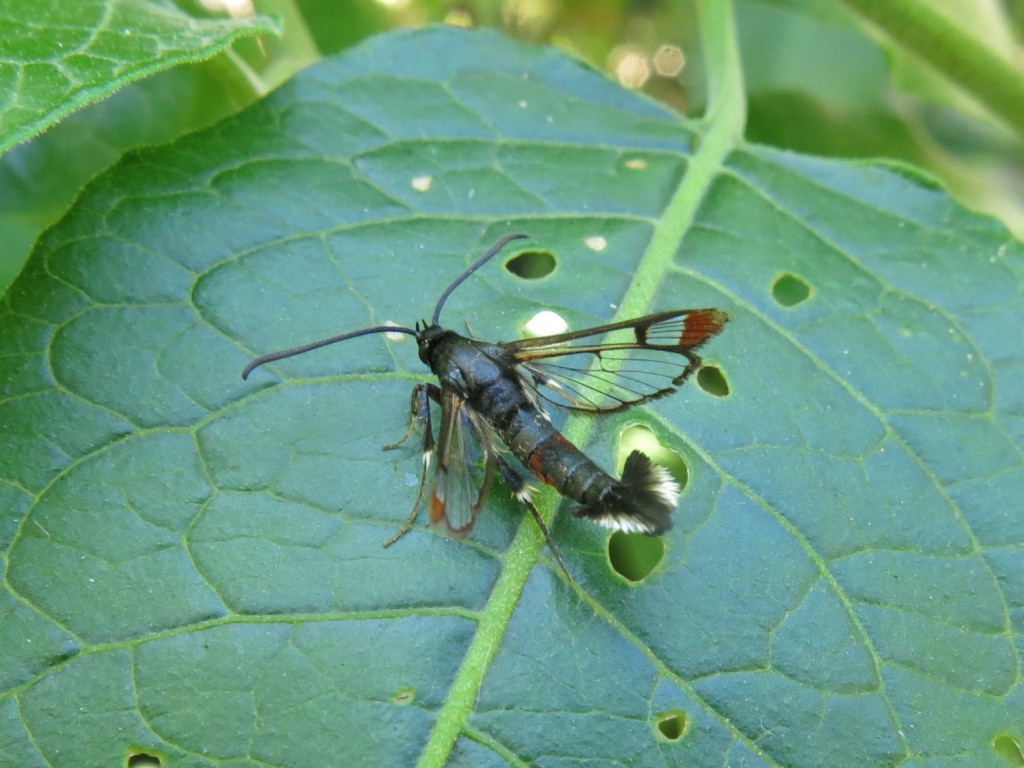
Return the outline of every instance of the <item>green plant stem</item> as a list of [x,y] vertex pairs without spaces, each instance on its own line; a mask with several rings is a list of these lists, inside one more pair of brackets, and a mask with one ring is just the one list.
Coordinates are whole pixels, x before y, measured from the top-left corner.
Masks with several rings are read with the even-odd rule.
[[[705,118],[707,126],[701,145],[693,156],[687,174],[657,224],[650,244],[637,269],[637,275],[620,304],[617,319],[645,313],[679,250],[679,246],[724,159],[741,138],[746,113],[732,4],[729,0],[703,0],[699,3],[701,31],[708,55],[709,89],[709,111]],[[419,761],[420,768],[445,766],[474,709],[485,676],[496,655],[526,583],[544,545],[543,536],[530,516],[525,516],[504,562],[502,571],[481,616],[478,628]],[[585,444],[592,425],[592,419],[575,417],[568,420],[564,432],[568,439],[578,445]],[[559,495],[547,487],[537,498],[537,506],[549,527],[559,503]]]
[[1024,135],[1024,72],[985,47],[982,42],[933,9],[923,0],[841,0],[848,6],[882,30],[898,45],[920,57],[983,104],[995,115]]
[[697,5],[698,16],[707,66],[707,108],[703,120],[718,140],[727,142],[731,145],[741,139],[745,129],[747,104],[742,69],[732,5],[714,0],[700,0]]

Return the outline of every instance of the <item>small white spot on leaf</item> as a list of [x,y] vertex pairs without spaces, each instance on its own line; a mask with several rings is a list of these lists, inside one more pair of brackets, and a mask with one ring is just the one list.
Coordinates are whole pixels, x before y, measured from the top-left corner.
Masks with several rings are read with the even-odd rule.
[[568,324],[561,316],[554,312],[549,310],[544,310],[538,313],[523,326],[523,330],[526,336],[531,337],[545,336],[563,333],[568,330]]
[[584,242],[587,247],[593,251],[597,252],[601,252],[606,249],[608,244],[606,239],[602,236],[593,236],[585,239]]
[[433,177],[428,175],[412,178],[411,185],[416,191],[423,192],[429,191],[432,185]]
[[[388,340],[395,341],[402,341],[406,339],[407,334],[399,332],[386,332],[385,336]],[[398,323],[389,320],[384,323],[385,326],[394,327],[400,327]]]

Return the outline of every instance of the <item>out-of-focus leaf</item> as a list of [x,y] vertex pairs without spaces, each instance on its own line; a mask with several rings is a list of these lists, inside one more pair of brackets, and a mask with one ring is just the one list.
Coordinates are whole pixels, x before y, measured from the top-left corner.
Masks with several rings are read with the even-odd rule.
[[151,0],[145,3],[104,0],[5,0],[0,6],[0,82],[6,97],[0,110],[0,153],[36,135],[82,106],[105,98],[129,82],[182,63],[203,60],[223,50],[242,36],[277,32],[276,24],[266,17],[253,16],[236,19],[203,19],[188,15],[168,0]]

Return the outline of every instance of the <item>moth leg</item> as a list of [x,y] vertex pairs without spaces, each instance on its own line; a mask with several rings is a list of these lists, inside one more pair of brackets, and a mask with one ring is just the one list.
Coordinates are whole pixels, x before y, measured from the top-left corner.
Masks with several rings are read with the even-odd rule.
[[575,583],[547,526],[536,507],[532,501],[532,494],[534,490],[518,472],[510,466],[502,456],[496,455],[495,460],[504,480],[508,484],[516,498],[527,507],[544,536],[548,546],[570,583]]
[[384,446],[383,450],[390,450],[398,447],[410,437],[417,424],[422,424],[423,440],[422,450],[423,464],[418,494],[410,515],[396,533],[383,544],[384,549],[389,547],[406,534],[414,524],[425,495],[430,464],[435,448],[430,408],[430,399],[438,400],[440,396],[439,388],[431,384],[420,384],[413,387],[411,402],[412,417],[406,435],[396,443]]
[[411,416],[406,433],[400,440],[382,447],[384,451],[396,449],[406,442],[412,434],[418,424],[425,422],[428,426],[427,432],[433,432],[429,428],[430,421],[429,398],[440,403],[440,390],[436,385],[428,384],[418,384],[412,389],[410,406]]
[[485,471],[483,482],[478,492],[477,499],[473,506],[473,515],[474,519],[478,515],[485,505],[492,487],[498,460],[497,455],[488,451],[486,460]]

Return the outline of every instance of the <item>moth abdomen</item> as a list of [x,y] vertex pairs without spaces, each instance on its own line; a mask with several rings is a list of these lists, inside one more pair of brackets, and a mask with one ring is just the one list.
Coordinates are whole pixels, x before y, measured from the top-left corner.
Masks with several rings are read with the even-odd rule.
[[633,451],[627,458],[621,479],[606,489],[597,501],[571,510],[575,516],[587,519],[604,527],[628,533],[641,533],[653,536],[663,534],[672,528],[671,514],[675,511],[681,489],[678,483],[666,469],[653,463],[646,455],[639,451]]

